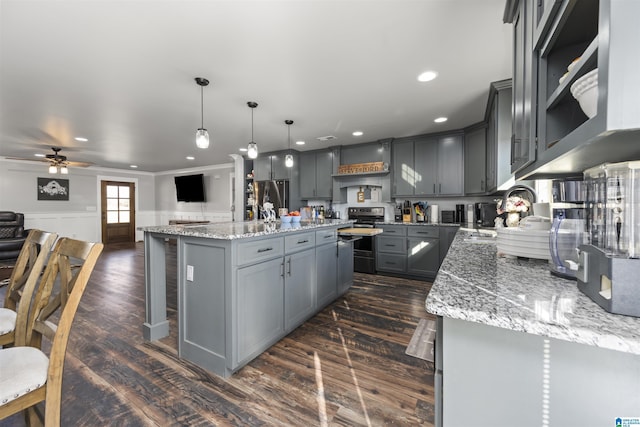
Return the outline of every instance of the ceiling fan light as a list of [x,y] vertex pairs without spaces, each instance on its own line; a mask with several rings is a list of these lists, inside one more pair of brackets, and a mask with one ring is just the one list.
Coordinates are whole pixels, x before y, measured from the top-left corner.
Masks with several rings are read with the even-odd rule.
[[205,149],[209,147],[209,135],[207,129],[201,128],[199,128],[196,133],[196,143],[197,147],[201,149]]
[[248,145],[247,150],[247,154],[250,159],[254,159],[258,157],[258,149],[257,144],[253,141],[251,141]]
[[50,165],[48,170],[50,174],[57,174],[58,172],[57,166],[53,165]]
[[292,155],[291,154],[287,154],[285,157],[285,166],[289,168],[293,167],[294,163],[294,160]]
[[67,166],[64,165],[60,167],[60,173],[62,174],[66,174],[64,175],[68,174],[68,170]]

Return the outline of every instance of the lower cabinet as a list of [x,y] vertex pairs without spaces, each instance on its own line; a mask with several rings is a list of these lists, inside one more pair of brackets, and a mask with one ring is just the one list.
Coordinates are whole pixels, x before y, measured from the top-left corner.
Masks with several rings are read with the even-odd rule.
[[285,329],[288,332],[292,330],[314,313],[315,309],[315,285],[314,287],[315,256],[313,248],[301,252],[286,256],[284,268],[285,269],[284,296]]
[[326,305],[335,299],[337,295],[337,266],[338,260],[336,243],[334,240],[332,243],[319,246],[316,247],[316,264],[317,296],[317,307],[320,308]]
[[279,338],[284,332],[284,302],[285,296],[283,274],[283,258],[278,258],[246,267],[237,269],[237,302],[241,312],[237,317],[238,326],[237,333],[238,363],[242,363],[260,353],[268,346]]
[[408,237],[407,262],[407,274],[433,277],[437,274],[440,264],[440,250],[439,252],[440,238]]
[[382,225],[383,233],[376,236],[376,268],[379,272],[422,279],[432,279],[436,276],[440,266],[459,227],[453,226],[421,225]]
[[345,293],[353,284],[354,259],[353,248],[353,242],[349,241],[338,241],[338,247],[337,252],[338,258],[337,273],[338,281],[337,279],[338,294],[341,295]]

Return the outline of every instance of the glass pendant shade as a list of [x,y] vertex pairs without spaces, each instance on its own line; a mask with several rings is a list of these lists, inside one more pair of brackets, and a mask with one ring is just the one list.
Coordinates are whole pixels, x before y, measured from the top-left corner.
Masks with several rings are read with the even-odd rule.
[[51,165],[50,167],[49,165],[49,173],[52,174],[57,174],[58,171],[56,166],[55,165]]
[[293,167],[294,163],[293,157],[291,154],[287,154],[285,157],[285,166],[291,168],[289,167]]
[[68,169],[65,165],[61,166],[60,171],[61,174],[66,174],[64,175],[68,174]]
[[250,159],[254,159],[258,157],[258,148],[256,143],[252,141],[252,142],[249,143],[247,151],[247,154]]
[[209,135],[207,129],[201,128],[200,127],[197,131],[196,136],[196,144],[198,148],[205,149],[209,147]]
[[285,124],[287,125],[288,133],[288,140],[289,152],[290,153],[285,156],[285,165],[288,169],[289,168],[293,167],[294,163],[293,155],[291,153],[291,142],[290,129],[290,125],[294,123],[292,120],[285,120]]

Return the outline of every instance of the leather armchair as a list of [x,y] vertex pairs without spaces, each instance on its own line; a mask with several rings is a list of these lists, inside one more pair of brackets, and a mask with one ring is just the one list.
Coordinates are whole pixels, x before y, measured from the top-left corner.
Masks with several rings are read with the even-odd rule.
[[7,211],[0,211],[0,260],[16,259],[18,256],[29,231],[24,229],[24,214]]

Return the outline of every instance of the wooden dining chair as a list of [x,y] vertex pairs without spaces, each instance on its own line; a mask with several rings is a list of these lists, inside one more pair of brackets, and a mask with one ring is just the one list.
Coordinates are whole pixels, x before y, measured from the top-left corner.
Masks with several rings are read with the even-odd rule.
[[[0,420],[24,410],[27,425],[41,425],[43,421],[47,427],[56,427],[60,425],[62,382],[65,355],[70,331],[79,303],[103,246],[101,243],[91,243],[62,237],[56,244],[47,264],[30,311],[27,328],[23,331],[16,330],[15,347],[0,350]],[[48,357],[42,350],[42,337],[51,341],[50,349]],[[44,400],[45,406],[44,417],[36,405]],[[54,323],[57,317],[59,323]]]
[[31,301],[47,258],[50,252],[51,248],[57,237],[57,233],[46,232],[32,228],[28,234],[16,261],[6,289],[4,307],[0,308],[0,345],[6,347],[14,343],[16,329],[26,329]]

